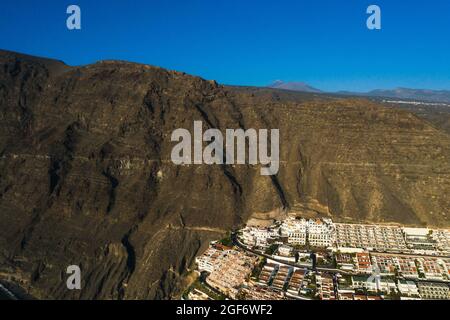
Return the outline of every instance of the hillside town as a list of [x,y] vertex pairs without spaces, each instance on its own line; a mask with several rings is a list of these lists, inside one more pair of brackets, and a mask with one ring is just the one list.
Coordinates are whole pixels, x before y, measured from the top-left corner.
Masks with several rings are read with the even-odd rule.
[[315,219],[306,219],[292,216],[266,227],[248,226],[232,234],[226,239],[211,243],[208,249],[200,256],[196,258],[197,281],[186,290],[182,299],[198,300],[219,299],[270,300],[400,300],[419,300],[423,299],[450,300],[450,230],[444,229],[416,228],[388,225],[335,223],[329,218]]

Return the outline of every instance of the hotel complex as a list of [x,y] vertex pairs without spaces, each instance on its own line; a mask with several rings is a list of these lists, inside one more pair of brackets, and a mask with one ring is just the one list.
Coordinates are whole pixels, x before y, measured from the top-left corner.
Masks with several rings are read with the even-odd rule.
[[196,258],[197,271],[206,275],[203,285],[209,288],[203,292],[197,287],[189,291],[185,298],[190,299],[213,299],[206,291],[213,290],[231,299],[266,299],[270,300],[285,299],[359,300],[404,299],[450,299],[449,287],[450,281],[450,230],[366,224],[335,223],[330,219],[310,219],[290,217],[267,227],[246,226],[233,236],[234,247],[227,247],[214,241],[203,254]]

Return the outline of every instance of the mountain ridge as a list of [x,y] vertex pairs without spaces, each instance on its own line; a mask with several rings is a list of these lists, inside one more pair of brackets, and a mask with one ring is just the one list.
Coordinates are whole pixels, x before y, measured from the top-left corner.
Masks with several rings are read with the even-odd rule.
[[[312,93],[298,95],[295,100],[289,100],[290,92],[256,88],[232,88],[182,73],[134,63],[112,62],[73,67],[0,52],[0,237],[0,275],[17,282],[37,298],[56,299],[171,299],[179,296],[195,257],[207,247],[208,243],[243,225],[254,214],[306,207],[339,221],[384,223],[393,222],[419,226],[450,226],[450,219],[446,210],[450,207],[450,136],[432,126],[410,112],[389,108],[367,99],[330,97]],[[219,129],[278,128],[280,132],[280,171],[275,177],[260,176],[258,167],[246,165],[228,166],[176,166],[169,160],[173,144],[169,137],[176,128],[191,129],[195,120],[203,121],[205,127]],[[68,291],[63,276],[68,265],[82,265],[83,290]]]
[[432,102],[441,102],[450,103],[450,90],[417,89],[401,87],[399,87],[392,89],[376,89],[365,92],[357,92],[342,90],[333,92],[331,91],[324,91],[311,86],[304,82],[284,82],[281,80],[278,80],[267,86],[267,88],[280,89],[301,92],[321,93],[328,94],[334,94],[350,96],[373,97],[390,98],[425,101]]

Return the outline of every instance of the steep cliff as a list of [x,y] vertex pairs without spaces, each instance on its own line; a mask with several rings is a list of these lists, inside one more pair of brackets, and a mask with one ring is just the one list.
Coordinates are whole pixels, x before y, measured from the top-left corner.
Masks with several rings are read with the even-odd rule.
[[[308,208],[340,220],[390,222],[450,226],[450,137],[409,112],[386,108],[363,99],[340,99],[318,95],[304,95],[295,102],[240,89],[220,86],[214,82],[156,67],[116,61],[107,61],[81,67],[69,67],[60,62],[0,51],[0,276],[13,277],[38,297],[47,298],[147,299],[172,297],[178,293],[187,269],[209,240],[219,238],[229,230],[242,224],[254,213]],[[206,128],[279,128],[281,168],[277,176],[260,176],[258,166],[193,165],[177,166],[170,161],[172,130],[179,128],[192,129],[194,120],[202,120]],[[65,269],[70,264],[80,265],[83,273],[83,290],[67,291],[65,283]]]

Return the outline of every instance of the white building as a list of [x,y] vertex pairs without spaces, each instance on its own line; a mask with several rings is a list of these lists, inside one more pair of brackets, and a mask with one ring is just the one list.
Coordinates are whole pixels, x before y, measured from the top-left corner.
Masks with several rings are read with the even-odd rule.
[[276,241],[280,236],[279,232],[279,228],[273,227],[265,228],[249,227],[245,227],[242,231],[240,238],[245,245],[253,247],[267,248],[271,243],[271,241]]
[[439,251],[444,255],[450,255],[450,230],[446,230],[442,229],[440,230],[432,230],[431,234],[431,238],[436,242],[436,246]]
[[281,228],[281,236],[288,238],[288,243],[294,245],[306,245],[307,227],[307,223],[305,219],[297,219],[290,217],[283,221]]
[[406,244],[403,233],[401,228],[392,226],[371,225],[357,224],[353,224],[335,223],[336,233],[336,241],[337,247],[341,250],[344,248],[361,248],[385,252],[405,252],[408,250]]
[[378,288],[377,287],[377,282],[375,281],[368,281],[370,280],[368,276],[352,276],[351,279],[351,284],[352,288],[356,289],[360,289],[362,288],[372,292],[376,292]]
[[219,250],[213,247],[209,247],[201,256],[195,258],[195,262],[196,262],[198,266],[198,270],[201,272],[205,271],[209,272],[213,272],[217,263],[227,252],[228,251],[225,251]]
[[403,230],[407,246],[413,253],[422,254],[429,254],[431,255],[435,253],[436,249],[436,242],[433,240],[431,235],[432,233],[429,229],[425,228],[408,228],[404,227]]
[[450,299],[449,287],[448,285],[443,283],[429,282],[419,282],[418,284],[419,292],[421,296],[423,299],[440,300],[445,300]]
[[284,256],[287,257],[292,256],[293,250],[293,248],[287,245],[282,245],[278,247],[278,253],[280,256]]
[[281,226],[281,235],[288,238],[288,243],[294,245],[306,245],[308,242],[310,246],[319,247],[329,247],[333,246],[335,240],[334,225],[330,219],[313,219],[307,220],[303,218],[301,219],[297,219],[293,217],[290,217],[285,220]]
[[398,291],[397,290],[397,286],[395,282],[393,280],[389,279],[384,279],[382,278],[378,280],[380,281],[376,281],[377,283],[378,290],[384,292],[389,293]]
[[398,290],[402,296],[409,297],[419,297],[419,291],[417,285],[412,281],[399,280],[397,285],[398,289]]
[[320,220],[321,219],[314,220],[312,219],[308,221],[307,228],[308,240],[309,246],[318,247],[330,247],[334,245],[335,239],[335,229],[333,224],[330,219],[326,219]]

